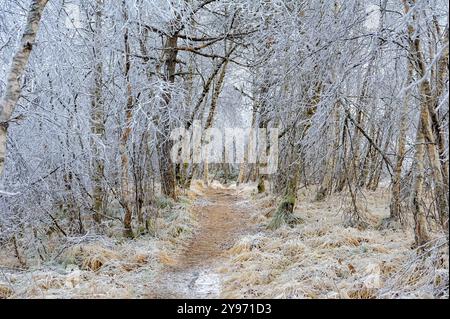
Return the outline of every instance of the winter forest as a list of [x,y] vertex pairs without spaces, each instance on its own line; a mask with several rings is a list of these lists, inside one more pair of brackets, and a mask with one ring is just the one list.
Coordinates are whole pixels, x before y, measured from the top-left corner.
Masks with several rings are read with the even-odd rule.
[[291,298],[298,299],[449,298],[449,41],[448,2],[443,0],[0,0],[0,299],[57,298]]

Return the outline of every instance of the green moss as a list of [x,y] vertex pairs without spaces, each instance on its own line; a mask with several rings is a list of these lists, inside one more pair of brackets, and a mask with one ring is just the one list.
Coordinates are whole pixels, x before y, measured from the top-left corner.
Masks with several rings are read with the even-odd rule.
[[296,225],[305,222],[300,218],[293,215],[293,211],[296,199],[294,195],[286,195],[280,203],[277,210],[274,215],[267,227],[272,230],[278,229],[280,227],[284,224],[291,226],[289,227],[293,227]]
[[296,201],[296,199],[294,195],[286,195],[283,200],[282,203],[284,202],[287,203],[294,205]]
[[264,179],[260,179],[257,186],[258,193],[260,194],[265,192],[265,186]]
[[142,225],[140,225],[137,230],[137,235],[141,236],[146,234],[148,232],[146,226]]
[[192,203],[192,202],[189,198],[185,197],[181,197],[181,195],[178,200],[178,202],[181,206],[186,207],[190,206]]
[[130,239],[134,239],[135,237],[135,236],[131,228],[124,228],[123,231],[123,236],[126,238]]
[[180,226],[175,226],[177,227],[173,227],[170,232],[171,236],[175,238],[179,237],[185,230],[184,228]]
[[167,197],[157,197],[155,200],[155,205],[160,209],[172,208],[174,205],[175,204],[173,200]]
[[157,230],[156,219],[152,218],[148,218],[145,222],[145,228],[148,233],[152,236],[156,236]]

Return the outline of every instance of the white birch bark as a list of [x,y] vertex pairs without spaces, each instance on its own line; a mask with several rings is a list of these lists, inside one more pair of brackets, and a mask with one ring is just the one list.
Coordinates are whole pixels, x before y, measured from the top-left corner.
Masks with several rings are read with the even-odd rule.
[[6,83],[6,89],[0,103],[0,176],[3,172],[4,164],[6,155],[7,135],[8,126],[12,119],[11,118],[21,94],[21,88],[20,83],[26,68],[37,34],[41,17],[48,0],[33,0],[30,5],[30,9],[28,15],[25,29],[22,36],[19,48],[13,58],[11,66]]

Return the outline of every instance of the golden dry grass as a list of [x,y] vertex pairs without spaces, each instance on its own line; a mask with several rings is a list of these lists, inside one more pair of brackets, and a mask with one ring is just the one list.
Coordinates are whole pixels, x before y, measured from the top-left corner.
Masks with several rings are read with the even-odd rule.
[[[221,271],[226,278],[222,298],[353,298],[357,299],[410,297],[429,298],[433,280],[440,280],[440,292],[447,285],[446,295],[448,296],[448,276],[442,274],[448,270],[448,254],[439,254],[443,261],[433,279],[425,279],[421,271],[412,271],[409,276],[409,282],[402,278],[393,284],[393,279],[417,254],[410,249],[413,239],[411,231],[399,229],[378,230],[375,225],[388,214],[388,197],[386,191],[370,192],[366,193],[366,209],[371,214],[370,219],[372,223],[367,230],[344,226],[343,209],[346,201],[336,195],[323,202],[314,202],[314,190],[302,191],[295,211],[295,215],[306,221],[292,228],[284,226],[275,231],[262,230],[258,233],[243,237],[229,251],[229,262],[222,267]],[[257,196],[254,201],[261,209],[254,212],[253,220],[260,220],[263,227],[269,223],[276,201],[269,198],[261,198]],[[436,264],[425,267],[429,272],[436,268]]]
[[172,264],[185,242],[191,235],[195,222],[190,211],[183,206],[178,205],[166,210],[158,221],[158,230],[157,237],[147,235],[138,237],[132,240],[116,239],[105,236],[98,236],[89,241],[70,246],[53,263],[38,265],[26,271],[14,271],[6,272],[5,276],[11,284],[5,284],[0,277],[0,298],[141,298],[147,295],[152,288],[151,284],[157,272],[162,268]]
[[[201,181],[193,181],[192,188],[186,195],[190,201],[197,200],[197,208],[191,208],[188,202],[169,209],[156,222],[158,229],[154,237],[146,235],[132,240],[119,241],[108,237],[99,237],[94,240],[71,246],[59,258],[59,264],[49,264],[28,270],[13,271],[6,274],[7,281],[0,280],[0,298],[144,298],[157,294],[154,290],[158,275],[185,264],[181,277],[193,270],[191,262],[182,262],[187,254],[207,264],[211,260],[221,261],[210,270],[219,275],[222,289],[220,295],[224,298],[346,298],[359,299],[382,298],[448,298],[449,267],[448,239],[433,232],[434,239],[421,255],[411,249],[413,238],[411,230],[393,229],[377,229],[377,223],[388,214],[388,197],[386,191],[370,192],[365,193],[365,208],[371,215],[372,224],[367,228],[345,227],[344,212],[346,200],[338,196],[333,196],[322,202],[314,202],[314,190],[302,190],[294,214],[305,222],[290,228],[285,225],[274,231],[269,231],[267,227],[277,203],[277,199],[256,194],[256,185],[239,185],[226,188],[218,184],[208,190]],[[234,208],[228,212],[230,216],[202,216],[200,212],[210,212],[213,207],[220,208],[223,204]],[[228,227],[240,229],[231,236],[234,241],[232,245],[222,245],[230,235],[220,231],[220,223],[229,223]],[[209,245],[205,251],[195,245],[196,241],[207,242],[215,239],[214,246]],[[248,221],[236,227],[235,217]],[[231,214],[233,210],[244,212],[245,216]],[[12,260],[10,256],[5,256],[4,261]]]

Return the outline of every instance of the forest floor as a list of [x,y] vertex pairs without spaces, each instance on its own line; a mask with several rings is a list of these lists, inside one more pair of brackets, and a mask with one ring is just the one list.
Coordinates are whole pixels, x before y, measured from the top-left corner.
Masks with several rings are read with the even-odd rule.
[[253,209],[252,204],[246,198],[236,194],[236,190],[208,188],[203,193],[193,204],[194,217],[197,221],[197,229],[179,256],[158,275],[154,290],[146,297],[151,298],[217,298],[221,295],[222,285],[221,274],[216,270],[225,261],[224,253],[235,244],[236,238],[252,233],[255,228],[250,219],[249,209]]
[[[375,222],[365,229],[346,225],[345,214],[348,199],[345,194],[335,194],[320,202],[314,201],[315,187],[301,188],[294,214],[303,221],[293,227],[285,225],[274,231],[267,228],[280,199],[256,192],[256,185],[224,186],[215,181],[207,187],[195,180],[190,191],[180,196],[180,201],[167,206],[155,222],[156,233],[138,236],[132,240],[125,240],[119,235],[112,235],[65,239],[65,249],[49,262],[40,263],[21,270],[13,256],[6,256],[0,250],[0,297],[7,298],[268,298],[446,298],[449,294],[449,269],[448,236],[439,232],[432,232],[431,244],[419,253],[410,248],[414,241],[410,227],[379,227],[381,222],[389,213],[389,190],[385,188],[361,194],[361,203]],[[58,248],[62,242],[54,242]]]
[[179,255],[157,275],[147,298],[351,298],[440,298],[448,296],[448,248],[446,236],[439,232],[433,233],[433,240],[421,255],[411,248],[414,241],[411,230],[391,223],[386,227],[381,227],[383,219],[389,216],[389,189],[381,188],[375,192],[365,191],[361,203],[373,223],[366,228],[348,226],[345,219],[348,199],[346,195],[333,195],[320,203],[314,199],[315,187],[301,190],[294,214],[304,222],[292,227],[285,225],[274,231],[267,229],[276,207],[278,200],[265,194],[256,194],[256,185],[223,186],[215,182],[206,189],[201,183],[194,184],[192,191],[195,199],[192,209],[196,225],[194,232]]
[[227,257],[219,271],[223,276],[222,298],[345,298],[357,299],[378,298],[449,298],[449,268],[448,235],[439,230],[429,231],[432,238],[428,245],[418,250],[412,249],[414,241],[411,224],[404,227],[393,224],[386,226],[383,222],[389,215],[390,192],[388,187],[381,187],[376,191],[365,191],[359,195],[359,203],[368,216],[371,222],[367,227],[351,226],[346,218],[349,207],[349,199],[347,194],[332,194],[323,201],[315,201],[316,190],[314,186],[300,189],[294,215],[302,222],[292,227],[285,225],[274,231],[267,229],[280,200],[267,194],[251,195],[251,203],[256,208],[249,211],[251,223],[258,226],[256,232],[241,237],[226,253]]

